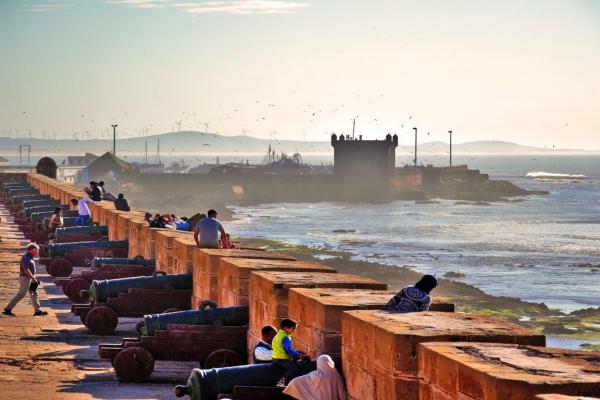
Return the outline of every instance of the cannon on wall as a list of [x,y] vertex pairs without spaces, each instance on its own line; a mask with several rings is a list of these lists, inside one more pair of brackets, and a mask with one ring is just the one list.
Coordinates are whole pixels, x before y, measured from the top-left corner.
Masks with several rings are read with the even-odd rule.
[[[189,396],[191,400],[217,400],[220,394],[232,394],[235,387],[244,386],[252,386],[275,387],[284,372],[281,368],[271,363],[263,364],[249,365],[208,369],[193,369],[186,385],[180,385],[175,387],[175,396],[180,397]],[[315,370],[316,366],[314,362],[309,362],[305,363],[298,363],[302,375]]]
[[223,367],[243,364],[247,348],[247,326],[249,315],[247,305],[242,307],[210,308],[199,310],[175,312],[150,316],[145,316],[145,323],[148,327],[148,319],[155,329],[142,328],[140,338],[124,338],[121,344],[102,344],[99,348],[99,354],[101,358],[110,360],[120,381],[145,381],[153,372],[155,360],[184,361],[198,361],[203,368]]
[[126,257],[128,250],[128,241],[118,241],[100,240],[98,241],[70,242],[71,243],[50,243],[47,247],[47,252],[48,258],[40,259],[41,263],[47,266],[47,270],[50,275],[54,277],[67,277],[71,275],[74,266],[83,267],[88,265],[94,257],[102,256],[107,257]]
[[146,276],[152,276],[155,272],[155,265],[150,263],[142,265],[131,264],[122,264],[116,263],[114,264],[104,264],[90,270],[84,270],[77,274],[73,274],[66,278],[55,278],[55,283],[62,288],[63,292],[69,299],[75,303],[81,303],[87,301],[88,297],[81,297],[81,290],[88,290],[94,280],[103,280],[124,278]]
[[101,335],[111,334],[116,328],[119,317],[142,317],[146,314],[153,313],[161,313],[167,310],[190,310],[191,299],[192,279],[192,274],[182,274],[178,275],[170,275],[116,279],[100,281],[93,281],[89,289],[81,292],[82,297],[90,300],[91,304],[74,304],[71,311],[79,317],[86,327],[93,333]]

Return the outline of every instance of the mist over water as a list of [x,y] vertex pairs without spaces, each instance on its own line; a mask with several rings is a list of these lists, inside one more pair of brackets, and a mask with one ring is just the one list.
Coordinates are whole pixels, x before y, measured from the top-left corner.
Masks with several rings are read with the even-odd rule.
[[569,312],[577,309],[600,306],[600,157],[584,156],[520,156],[516,157],[469,157],[456,162],[465,162],[497,178],[508,179],[523,188],[549,191],[550,195],[524,197],[522,202],[493,203],[489,205],[460,205],[455,201],[441,200],[436,204],[419,205],[408,201],[399,201],[386,204],[298,203],[271,204],[248,207],[234,207],[237,219],[227,225],[234,234],[245,237],[260,237],[322,249],[349,251],[356,259],[395,265],[408,265],[419,271],[436,274],[439,278],[449,270],[466,274],[460,281],[474,285],[493,295],[516,297],[533,302],[542,302],[553,308]]

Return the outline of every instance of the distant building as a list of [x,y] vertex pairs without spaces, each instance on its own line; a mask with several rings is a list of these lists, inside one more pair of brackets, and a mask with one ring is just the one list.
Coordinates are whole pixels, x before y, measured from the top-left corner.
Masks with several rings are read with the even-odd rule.
[[163,163],[157,163],[153,164],[147,163],[134,163],[136,162],[132,163],[132,167],[142,174],[163,174],[165,171],[165,167]]
[[107,152],[89,164],[87,168],[86,167],[88,179],[97,179],[107,174],[108,173],[113,172],[116,174],[122,173],[129,172],[133,169],[131,165],[115,156],[111,152]]
[[85,155],[83,156],[68,156],[66,160],[63,164],[65,166],[73,167],[80,166],[87,166],[92,162],[99,158],[98,157],[98,156],[91,153],[85,153]]
[[336,180],[340,185],[343,194],[357,197],[374,198],[389,194],[392,180],[395,174],[395,150],[398,145],[398,136],[388,134],[384,141],[374,140],[362,140],[362,135],[357,139],[342,135],[338,138],[334,133],[331,137],[331,143],[334,148],[334,173]]

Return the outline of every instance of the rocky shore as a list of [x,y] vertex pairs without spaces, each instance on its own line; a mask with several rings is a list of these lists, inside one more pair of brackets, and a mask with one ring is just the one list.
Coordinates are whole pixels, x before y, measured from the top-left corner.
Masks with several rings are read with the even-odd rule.
[[[444,297],[452,301],[456,306],[458,311],[478,314],[493,315],[535,330],[574,348],[580,347],[585,349],[600,350],[600,307],[576,311],[568,314],[548,307],[542,303],[533,303],[510,297],[503,297],[488,295],[476,287],[448,278],[439,278],[440,286],[434,291],[434,296]],[[283,252],[301,260],[318,260],[324,264],[335,268],[341,273],[355,274],[388,283],[391,289],[398,289],[416,282],[421,275],[408,266],[393,266],[376,263],[352,260],[350,253],[329,250],[313,249],[303,246],[296,246],[269,240],[241,239],[242,243],[266,248],[270,250]]]

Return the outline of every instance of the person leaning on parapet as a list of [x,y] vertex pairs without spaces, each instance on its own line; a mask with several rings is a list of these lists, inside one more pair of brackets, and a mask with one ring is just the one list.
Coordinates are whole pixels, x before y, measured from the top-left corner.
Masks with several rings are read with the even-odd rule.
[[95,181],[88,182],[90,183],[88,184],[91,186],[83,188],[88,195],[93,201],[100,201],[103,199],[102,194],[102,192]]
[[106,192],[104,185],[105,185],[104,181],[99,181],[97,184],[98,187],[101,193],[102,199],[110,201],[114,201],[113,202],[117,200],[111,193]]
[[262,328],[261,333],[261,339],[254,348],[253,355],[253,363],[256,364],[264,363],[268,363],[273,361],[273,354],[272,341],[276,334],[277,334],[277,330],[271,325],[267,325]]
[[78,207],[78,213],[79,215],[75,222],[75,226],[86,226],[90,224],[90,212],[87,204],[93,201],[89,198],[84,198],[79,200],[75,199],[71,199],[71,202],[73,205]]
[[119,193],[118,198],[114,201],[115,209],[121,211],[130,211],[130,208],[127,201],[122,193]]
[[34,243],[27,244],[27,250],[21,258],[20,262],[19,285],[19,291],[4,309],[3,314],[13,316],[12,310],[14,307],[26,294],[29,290],[30,297],[34,310],[34,316],[47,315],[47,312],[42,310],[37,295],[36,289],[39,282],[35,277],[36,269],[34,259],[37,255],[40,247]]
[[227,248],[228,243],[221,243],[219,236],[226,238],[226,233],[221,223],[217,218],[218,212],[212,209],[207,212],[207,217],[198,222],[194,233],[194,238],[198,247],[205,248],[220,248],[222,247]]
[[428,311],[431,304],[431,298],[430,293],[438,284],[436,278],[431,275],[425,275],[413,286],[409,286],[402,289],[387,303],[383,309],[404,313]]

